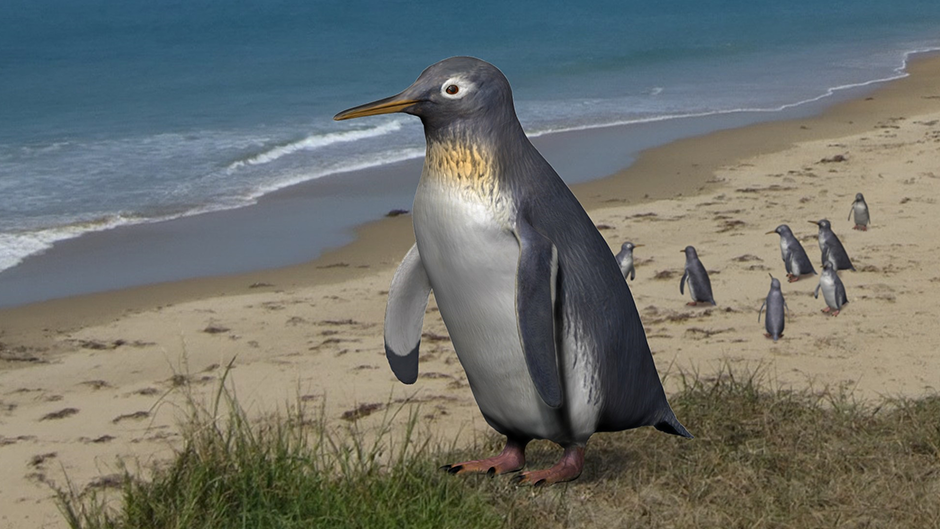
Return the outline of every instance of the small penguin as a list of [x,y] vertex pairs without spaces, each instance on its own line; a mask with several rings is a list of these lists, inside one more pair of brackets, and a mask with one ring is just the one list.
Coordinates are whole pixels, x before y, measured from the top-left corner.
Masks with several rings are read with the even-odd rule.
[[777,233],[780,237],[780,246],[782,258],[785,264],[788,280],[790,283],[798,281],[802,275],[816,274],[817,273],[800,242],[794,235],[788,225],[782,224],[774,230],[766,233],[771,234]]
[[788,307],[783,296],[780,282],[771,275],[772,280],[770,290],[766,298],[759,311],[758,322],[760,322],[761,314],[766,305],[767,310],[765,321],[766,337],[771,338],[776,342],[779,338],[783,337],[783,332],[785,325],[785,309],[788,314]]
[[857,193],[848,218],[851,219],[854,212],[855,222],[853,229],[857,230],[866,231],[870,221],[869,209],[862,193]]
[[680,252],[685,253],[686,258],[685,269],[682,277],[680,281],[680,294],[684,294],[684,287],[687,282],[692,300],[693,301],[686,304],[694,306],[701,302],[716,305],[713,296],[710,281],[706,270],[698,258],[695,248],[690,245]]
[[616,255],[616,259],[625,281],[629,275],[629,280],[634,280],[635,276],[635,270],[633,254],[633,249],[645,245],[636,245],[628,241],[621,246],[621,251]]
[[848,301],[843,284],[831,262],[825,262],[822,274],[814,293],[814,298],[818,298],[819,290],[822,289],[827,306],[822,312],[830,313],[833,316],[837,316],[842,308]]
[[849,270],[856,271],[842,244],[831,228],[830,222],[826,219],[822,219],[818,221],[807,221],[819,226],[818,241],[822,256],[822,261],[823,265],[827,262],[832,263],[835,270]]

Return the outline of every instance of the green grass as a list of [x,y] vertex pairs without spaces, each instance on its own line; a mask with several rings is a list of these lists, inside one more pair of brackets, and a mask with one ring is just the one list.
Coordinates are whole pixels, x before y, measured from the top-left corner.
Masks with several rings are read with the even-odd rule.
[[[410,427],[396,443],[388,431],[369,442],[354,428],[340,436],[329,436],[323,422],[310,422],[301,411],[258,423],[249,423],[232,398],[225,421],[216,422],[217,410],[195,410],[184,431],[185,443],[173,461],[142,479],[128,473],[113,508],[93,491],[59,490],[59,505],[72,528],[513,527],[753,527],[780,528],[831,527],[940,527],[940,399],[936,397],[886,400],[877,404],[857,402],[844,393],[775,390],[753,374],[741,377],[725,372],[714,378],[690,377],[671,399],[675,412],[697,438],[688,441],[647,429],[594,436],[588,446],[586,467],[580,479],[570,484],[539,489],[512,486],[508,477],[451,476],[436,469],[439,465],[479,455],[431,446],[411,433],[417,417],[387,417],[386,424],[407,420]],[[529,467],[550,466],[561,452],[549,443],[535,442],[529,450]],[[500,447],[495,436],[481,450],[488,455]]]

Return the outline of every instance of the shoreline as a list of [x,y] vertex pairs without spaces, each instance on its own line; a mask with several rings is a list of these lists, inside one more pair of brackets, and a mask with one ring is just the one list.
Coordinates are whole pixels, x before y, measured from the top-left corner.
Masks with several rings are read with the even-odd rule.
[[[821,394],[844,392],[863,400],[938,394],[940,370],[932,328],[940,313],[934,294],[940,249],[923,241],[940,240],[936,159],[940,154],[940,55],[913,60],[908,76],[816,116],[715,132],[644,151],[631,167],[610,177],[572,187],[614,251],[627,239],[645,245],[636,253],[637,277],[630,285],[660,375],[669,394],[687,372],[708,378],[723,369],[758,370],[776,387],[808,387]],[[414,239],[409,215],[360,226],[356,241],[302,265],[233,276],[191,280],[58,300],[0,311],[0,414],[3,473],[0,479],[0,527],[63,527],[48,486],[66,475],[78,491],[94,488],[100,477],[121,475],[118,459],[138,462],[144,470],[172,455],[187,398],[209,403],[222,381],[237,389],[238,401],[256,418],[302,402],[322,411],[325,423],[341,432],[353,419],[362,433],[380,425],[384,413],[420,405],[419,432],[447,442],[478,443],[489,430],[481,416],[432,298],[425,319],[418,380],[412,387],[400,384],[389,370],[382,345],[382,325],[388,286],[394,269]],[[813,261],[817,263],[816,230],[805,221],[828,217],[859,271],[841,274],[850,303],[837,318],[820,313],[825,302],[812,296],[817,277],[782,285],[789,309],[784,336],[778,343],[766,339],[756,315],[769,287],[769,275],[784,276],[777,236],[765,232],[788,222]],[[718,306],[689,308],[677,289],[683,261],[677,251],[694,244],[710,275]],[[870,231],[854,231],[845,216],[857,191],[863,191],[873,212]],[[392,429],[405,427],[404,413],[391,423]]]
[[[356,227],[381,219],[383,212],[409,207],[420,170],[422,156],[348,172],[342,172],[276,189],[260,196],[250,205],[150,222],[118,226],[57,241],[51,248],[29,256],[17,266],[0,271],[0,310],[78,296],[204,278],[208,279],[283,268],[314,261],[326,252],[353,242]],[[646,150],[725,129],[738,129],[754,124],[792,120],[812,116],[908,75],[905,68],[912,61],[938,52],[926,49],[905,52],[900,66],[890,76],[830,88],[818,96],[773,108],[718,111],[547,131],[532,136],[532,140],[571,187],[621,174]]]
[[[809,116],[761,121],[683,138],[639,151],[631,165],[607,176],[569,185],[588,212],[613,204],[628,205],[690,195],[707,191],[714,170],[734,160],[757,154],[782,150],[795,143],[851,134],[869,128],[889,115],[911,109],[917,104],[904,101],[903,94],[911,84],[922,86],[931,82],[924,78],[934,61],[940,62],[940,50],[909,54],[904,76],[883,82],[863,83],[870,91],[860,97],[841,101]],[[70,330],[107,321],[125,314],[212,296],[228,296],[249,293],[255,284],[273,284],[280,289],[346,281],[395,266],[413,242],[409,215],[396,218],[380,218],[352,228],[352,241],[325,250],[319,257],[298,264],[239,273],[198,277],[57,298],[0,309],[0,343],[42,351],[48,348],[45,343]],[[554,147],[585,131],[573,130],[538,136],[540,150]],[[395,163],[407,169],[393,172],[395,178],[418,180],[420,164],[418,159]],[[261,198],[266,204],[293,197],[294,189],[317,183],[311,181],[275,191]],[[870,101],[877,98],[879,102],[872,113]],[[65,242],[78,245],[86,242],[73,239]],[[85,235],[93,237],[108,233],[97,232]],[[648,175],[665,175],[663,180]],[[809,106],[802,112],[814,112]]]

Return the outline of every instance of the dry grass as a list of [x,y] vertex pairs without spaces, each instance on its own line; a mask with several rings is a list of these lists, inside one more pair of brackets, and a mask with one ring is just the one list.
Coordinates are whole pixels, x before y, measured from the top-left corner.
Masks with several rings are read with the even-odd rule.
[[855,402],[847,392],[770,390],[752,374],[742,378],[726,373],[712,380],[687,379],[685,390],[671,399],[677,415],[697,438],[690,440],[679,439],[648,429],[595,436],[590,443],[584,477],[576,484],[552,490],[538,500],[547,516],[559,527],[725,527],[729,528],[892,527],[940,527],[940,397],[934,396],[917,400],[887,400],[877,405]]
[[[72,527],[136,527],[145,520],[148,527],[229,527],[249,519],[252,527],[371,526],[596,527],[859,528],[876,527],[940,527],[940,397],[888,400],[877,404],[856,402],[847,391],[794,391],[772,387],[756,375],[724,372],[715,377],[685,377],[683,390],[670,397],[674,410],[696,438],[690,441],[647,429],[594,436],[588,446],[586,466],[580,479],[569,484],[536,489],[511,485],[509,477],[449,476],[435,469],[438,465],[498,451],[502,441],[493,435],[477,453],[434,448],[409,436],[394,449],[381,438],[372,446],[354,438],[349,442],[324,437],[323,425],[294,416],[258,428],[248,425],[236,405],[229,428],[190,425],[179,459],[146,481],[128,474],[119,480],[123,491],[122,505],[112,512],[91,495],[59,490],[61,505]],[[530,444],[529,467],[551,466],[561,451],[549,442]],[[379,464],[376,451],[398,454],[385,464]],[[213,483],[209,502],[205,483]]]

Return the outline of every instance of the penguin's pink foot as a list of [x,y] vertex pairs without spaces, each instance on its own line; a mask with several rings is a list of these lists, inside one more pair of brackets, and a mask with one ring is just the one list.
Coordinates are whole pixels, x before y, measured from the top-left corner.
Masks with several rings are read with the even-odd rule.
[[524,467],[525,463],[525,456],[524,451],[527,443],[507,440],[506,446],[499,455],[486,459],[469,461],[442,466],[441,469],[453,474],[476,473],[486,473],[491,475],[500,474],[517,471]]
[[791,274],[787,274],[789,284],[800,280],[800,276],[795,275]]
[[829,313],[831,311],[830,307],[827,307],[822,309],[822,312],[827,313]]
[[831,312],[831,316],[833,316],[834,317],[839,315],[840,311],[839,310],[835,310]]
[[583,469],[584,461],[584,447],[577,446],[565,448],[564,454],[559,462],[549,469],[543,470],[524,472],[513,478],[512,482],[518,484],[531,484],[536,487],[574,480],[579,477]]
[[867,225],[863,225],[858,228],[862,231],[867,231]]
[[772,337],[770,333],[764,333],[764,334],[766,338],[770,338]]

